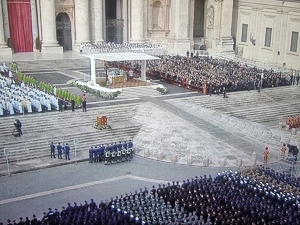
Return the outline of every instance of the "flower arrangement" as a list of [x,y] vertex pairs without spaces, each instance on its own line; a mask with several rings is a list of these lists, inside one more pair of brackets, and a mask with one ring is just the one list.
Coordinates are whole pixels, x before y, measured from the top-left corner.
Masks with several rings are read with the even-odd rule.
[[85,85],[80,85],[76,83],[74,84],[73,83],[70,85],[74,85],[80,89],[85,92],[92,94],[94,94],[107,99],[113,99],[115,98],[120,94],[122,93],[120,91],[112,92],[99,91],[92,89]]
[[96,123],[98,122],[94,123],[93,128],[94,128],[98,130],[111,129],[111,126],[107,124],[108,125],[100,125]]

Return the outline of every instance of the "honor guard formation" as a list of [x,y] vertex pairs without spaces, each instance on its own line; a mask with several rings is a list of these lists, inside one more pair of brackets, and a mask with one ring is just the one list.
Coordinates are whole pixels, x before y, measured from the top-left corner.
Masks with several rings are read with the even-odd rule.
[[122,142],[121,141],[117,143],[117,142],[105,145],[104,144],[97,146],[92,146],[90,150],[89,151],[89,163],[93,163],[100,162],[104,161],[104,164],[107,165],[123,162],[131,160],[133,155],[133,144],[132,140]]
[[290,126],[289,127],[289,129],[296,128],[300,128],[300,115],[296,115],[298,116],[289,116],[286,120],[286,125]]
[[[26,217],[27,224],[36,225],[56,225],[54,224],[67,225],[71,224],[78,225],[160,225],[221,225],[270,224],[293,225],[300,224],[300,178],[295,178],[286,173],[280,173],[265,167],[259,166],[254,168],[246,168],[240,172],[226,171],[220,173],[214,178],[206,175],[185,180],[181,183],[175,182],[164,184],[159,184],[158,187],[153,186],[150,191],[141,188],[133,193],[117,196],[108,200],[103,200],[98,204],[92,199],[88,202],[77,204],[75,201],[74,204],[68,203],[66,207],[62,206],[61,210],[48,208],[48,212],[44,212],[42,218],[37,218],[34,214],[32,220]],[[24,224],[22,216],[19,222],[14,224]],[[9,219],[7,225],[13,224]]]

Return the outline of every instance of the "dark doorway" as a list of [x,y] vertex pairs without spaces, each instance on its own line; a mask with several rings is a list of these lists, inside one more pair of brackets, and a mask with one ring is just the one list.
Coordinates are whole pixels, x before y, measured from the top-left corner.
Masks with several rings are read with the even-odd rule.
[[123,19],[119,18],[117,18],[117,0],[106,0],[105,2],[106,22],[106,42],[122,43],[123,41]]
[[205,1],[203,0],[195,0],[194,11],[194,26],[193,37],[204,37],[204,11]]
[[67,13],[59,13],[56,18],[56,26],[57,36],[57,40],[60,46],[62,46],[64,51],[68,51],[72,50],[72,43],[71,26],[71,22],[69,17]]

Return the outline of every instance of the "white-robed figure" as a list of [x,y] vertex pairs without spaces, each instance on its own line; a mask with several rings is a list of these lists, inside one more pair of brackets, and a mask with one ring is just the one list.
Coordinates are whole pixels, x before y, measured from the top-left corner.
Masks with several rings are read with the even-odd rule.
[[14,115],[14,110],[13,105],[11,101],[7,101],[7,107],[6,107],[10,114],[10,115]]
[[57,98],[53,95],[51,95],[50,100],[51,100],[51,104],[55,106],[56,110],[59,110],[58,99],[59,98]]
[[0,103],[0,116],[3,116],[4,115],[4,111],[2,103]]
[[49,99],[47,97],[44,102],[46,107],[47,107],[47,110],[50,111],[51,111],[51,104]]
[[29,98],[26,102],[27,106],[27,109],[28,113],[32,113],[32,106],[31,101]]

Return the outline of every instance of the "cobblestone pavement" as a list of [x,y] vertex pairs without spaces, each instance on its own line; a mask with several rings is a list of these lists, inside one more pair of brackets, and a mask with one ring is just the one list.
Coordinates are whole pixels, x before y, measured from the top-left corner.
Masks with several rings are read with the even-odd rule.
[[[278,122],[284,119],[284,113],[270,119],[266,113],[261,113],[257,108],[258,104],[266,104],[280,92],[285,93],[284,89],[263,90],[258,98],[257,93],[230,93],[228,99],[224,99],[220,96],[202,96],[198,93],[177,87],[167,85],[170,91],[167,95],[162,96],[154,90],[148,89],[125,89],[123,97],[110,101],[94,96],[90,96],[88,106],[96,109],[100,107],[111,108],[128,103],[136,105],[137,109],[132,115],[131,121],[141,124],[141,129],[134,138],[136,154],[133,161],[109,166],[101,164],[90,164],[85,162],[44,169],[0,177],[0,221],[4,221],[8,218],[16,219],[20,216],[30,216],[35,212],[40,218],[43,211],[50,207],[59,209],[68,202],[81,202],[93,198],[98,202],[102,199],[108,199],[112,196],[123,194],[145,186],[149,188],[154,184],[163,183],[174,180],[181,180],[199,175],[210,174],[214,175],[221,170],[238,169],[236,165],[237,159],[241,158],[244,166],[250,164],[252,153],[256,151],[259,164],[261,162],[263,149],[267,145],[271,147],[271,163],[267,165],[279,169],[278,154],[282,142],[297,143],[297,138],[288,132],[278,128]],[[5,61],[18,61],[19,68],[29,74],[49,81],[80,95],[81,91],[68,85],[74,79],[87,80],[89,75],[79,71],[88,71],[89,61],[81,56],[72,54],[64,56],[42,56],[34,61],[22,60],[20,55]],[[52,166],[50,160],[44,158],[30,161],[34,169],[38,160],[39,168]],[[290,96],[286,95],[280,100],[276,100],[279,105],[285,103],[290,107],[294,102],[287,102]],[[295,96],[299,96],[299,87],[289,87],[293,92]],[[209,159],[210,167],[202,167],[204,159]],[[237,114],[245,108],[249,109],[247,114]],[[86,120],[77,119],[79,126],[83,126],[82,122]],[[282,162],[281,167],[290,167],[288,163]],[[247,116],[252,113],[251,118],[255,118],[255,122],[249,120]],[[279,109],[274,105],[270,114]],[[31,138],[41,135],[36,131]],[[299,106],[295,106],[294,112],[299,111]],[[227,111],[224,111],[224,104],[228,105]],[[243,102],[237,99],[249,99]],[[1,170],[5,169],[5,165],[1,165]],[[7,118],[0,118],[3,123]],[[65,119],[70,114],[64,114]],[[219,167],[225,163],[225,167]],[[234,112],[236,116],[229,113]]]

